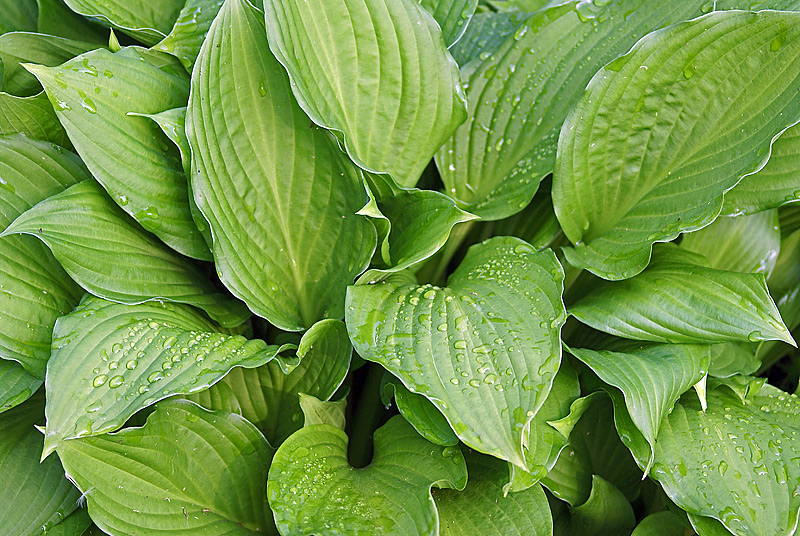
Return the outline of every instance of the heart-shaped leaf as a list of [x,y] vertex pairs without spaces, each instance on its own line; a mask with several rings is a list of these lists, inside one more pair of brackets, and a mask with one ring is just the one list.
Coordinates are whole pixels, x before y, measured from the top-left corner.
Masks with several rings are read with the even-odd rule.
[[65,0],[66,5],[79,14],[102,22],[114,28],[118,29],[148,45],[153,45],[163,38],[170,30],[186,0],[160,0],[154,3],[147,0]]
[[142,428],[128,428],[117,433],[66,441],[59,446],[58,453],[68,474],[85,495],[91,517],[101,529],[112,534],[135,534],[139,536],[160,536],[169,532],[186,536],[212,535],[219,536],[250,536],[272,532],[266,502],[264,485],[273,450],[256,428],[242,417],[224,412],[210,412],[191,402],[178,400],[160,403]]
[[1,413],[18,405],[32,396],[44,381],[27,373],[23,367],[17,362],[0,359],[0,413]]
[[[653,242],[672,240],[681,232],[700,229],[714,220],[722,208],[724,193],[735,186],[744,175],[754,172],[765,165],[773,139],[800,119],[800,101],[794,97],[800,89],[800,63],[793,61],[800,49],[800,13],[767,11],[757,13],[732,11],[713,13],[657,31],[639,41],[631,51],[600,70],[563,125],[554,174],[553,195],[555,209],[565,234],[576,247],[564,250],[569,263],[610,280],[625,279],[642,271],[648,264]],[[775,81],[762,87],[760,80]]]
[[78,153],[92,173],[119,205],[145,228],[180,253],[195,258],[211,260],[207,245],[194,225],[189,209],[187,183],[178,152],[165,140],[160,128],[149,119],[130,114],[151,114],[186,105],[189,92],[189,81],[183,68],[173,57],[161,53],[128,47],[114,53],[104,50],[96,50],[77,57],[57,67],[25,65],[41,82]]
[[103,298],[123,303],[135,304],[154,299],[161,299],[194,305],[203,309],[224,327],[238,326],[250,316],[242,303],[218,291],[196,267],[144,231],[114,204],[96,181],[85,181],[43,201],[17,218],[0,236],[20,233],[35,236],[47,245],[70,276],[89,292]]
[[130,306],[89,297],[70,314],[59,319],[53,332],[53,351],[49,362],[46,383],[48,397],[45,457],[66,439],[88,436],[116,430],[137,411],[169,396],[200,391],[219,381],[232,368],[238,366],[254,368],[271,360],[286,347],[270,346],[260,339],[248,340],[241,336],[225,334],[197,310],[184,305],[151,303]]
[[186,127],[193,154],[192,186],[196,203],[210,224],[214,238],[214,257],[223,283],[257,314],[284,330],[301,331],[321,319],[342,317],[346,286],[366,268],[375,246],[375,230],[366,218],[355,214],[367,200],[357,169],[343,155],[328,132],[313,127],[292,96],[289,80],[280,64],[271,56],[258,11],[243,0],[228,0],[215,20],[194,69]]
[[71,143],[58,120],[54,110],[46,95],[43,91],[37,95],[29,97],[19,97],[0,91],[0,135],[11,135],[17,133],[21,133],[33,139],[47,141],[63,147],[71,147]]
[[712,269],[704,266],[705,258],[670,244],[664,244],[654,248],[653,259],[648,269],[633,278],[616,282],[600,281],[571,307],[569,312],[582,322],[607,333],[631,339],[658,342],[697,344],[732,341],[744,341],[779,340],[795,344],[768,292],[763,274],[743,274]]
[[450,277],[446,288],[410,285],[391,277],[379,284],[353,286],[348,289],[347,327],[357,352],[365,359],[379,363],[402,381],[406,387],[429,398],[446,417],[460,439],[476,450],[502,458],[524,469],[523,442],[524,431],[545,400],[560,362],[561,349],[558,337],[565,318],[561,296],[564,272],[551,251],[535,252],[529,244],[513,237],[496,237],[471,248],[460,266]]
[[430,492],[432,486],[463,489],[467,481],[466,467],[463,456],[457,447],[441,447],[425,441],[401,416],[395,416],[374,433],[374,456],[367,468],[355,469],[348,464],[347,453],[348,438],[344,431],[327,424],[307,426],[295,433],[277,450],[269,473],[268,496],[277,526],[283,536],[298,536],[311,533],[344,534],[359,536],[378,534],[389,536],[433,536],[438,534],[439,518]]
[[429,11],[440,25],[445,44],[449,47],[458,41],[466,30],[478,4],[478,0],[420,0],[421,5]]
[[272,51],[289,73],[297,100],[315,123],[341,133],[347,152],[356,163],[370,171],[388,173],[398,185],[413,187],[435,152],[466,117],[465,103],[456,64],[447,51],[438,24],[417,0],[268,0],[264,2],[269,42]]

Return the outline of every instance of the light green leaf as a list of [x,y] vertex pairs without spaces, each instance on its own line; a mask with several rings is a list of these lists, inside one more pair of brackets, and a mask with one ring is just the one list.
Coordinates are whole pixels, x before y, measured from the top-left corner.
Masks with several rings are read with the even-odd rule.
[[[569,263],[612,281],[630,277],[647,267],[653,242],[672,240],[681,232],[696,230],[712,222],[722,209],[723,193],[735,186],[743,176],[758,170],[766,163],[773,140],[800,118],[800,100],[793,98],[800,88],[800,63],[793,61],[800,48],[800,13],[765,11],[759,13],[734,11],[714,13],[655,32],[637,42],[632,51],[607,65],[591,80],[589,87],[564,124],[554,173],[553,196],[556,213],[567,237],[577,247],[564,250]],[[752,86],[763,80],[774,82],[755,91]]]
[[299,404],[304,416],[304,426],[310,426],[323,424],[332,426],[341,430],[345,430],[345,413],[347,398],[342,398],[341,400],[329,402],[320,400],[310,395],[299,393]]
[[709,368],[709,375],[713,377],[724,378],[738,374],[749,375],[753,373],[759,368],[760,362],[756,357],[756,353],[752,343],[723,343],[719,344],[711,345],[711,360]]
[[649,515],[640,521],[630,536],[685,536],[686,532],[686,527],[680,518],[671,512],[667,511],[663,511]]
[[512,12],[534,12],[554,4],[563,3],[563,0],[487,0],[487,3],[494,7],[497,11],[502,12],[508,11]]
[[478,0],[419,0],[421,5],[431,13],[438,23],[441,28],[445,44],[450,47],[460,39],[466,30],[478,4]]
[[21,133],[33,139],[47,141],[63,147],[71,147],[71,143],[68,139],[66,133],[58,120],[54,110],[46,95],[43,91],[37,95],[29,97],[19,97],[0,91],[0,135],[11,135],[17,133]]
[[0,359],[0,413],[4,412],[20,404],[32,396],[41,385],[43,381],[29,374],[25,370],[19,363],[3,359]]
[[768,284],[771,294],[779,299],[800,282],[800,265],[797,261],[798,256],[800,256],[800,232],[798,231],[783,233],[783,226],[781,230],[783,234],[780,245],[780,251],[774,268],[768,279]]
[[[78,302],[82,293],[80,289],[68,276],[47,248],[39,241],[29,236],[5,236],[0,239],[0,319],[2,326],[0,333],[0,358],[19,361],[28,373],[40,379],[44,378],[46,362],[49,357],[52,328],[57,318],[72,309]],[[30,140],[21,135],[0,138],[0,229],[4,229],[21,214],[43,200],[89,177],[88,172],[75,155],[49,143]]]
[[41,92],[41,87],[35,76],[26,70],[21,64],[26,62],[39,64],[47,66],[56,66],[80,54],[99,48],[98,44],[82,41],[77,41],[56,36],[24,32],[15,32],[0,35],[0,60],[4,66],[2,90],[20,96],[29,96]]
[[532,245],[538,250],[551,246],[555,241],[563,235],[552,205],[550,181],[546,179],[537,191],[532,201],[526,208],[510,217],[487,224],[492,226],[492,233],[496,235],[503,235],[516,236],[523,239]]
[[731,536],[731,532],[726,529],[720,522],[712,518],[688,514],[688,518],[697,533],[703,536]]
[[410,391],[397,379],[387,373],[384,378],[381,394],[383,401],[387,406],[393,396],[398,410],[403,417],[407,420],[422,437],[435,444],[443,446],[454,446],[458,444],[458,438],[453,431],[444,416],[428,399],[421,395]]
[[797,159],[800,154],[800,126],[793,126],[785,131],[772,145],[769,161],[762,169],[751,175],[746,176],[736,187],[725,194],[724,214],[751,214],[777,207],[800,200],[800,170],[797,165]]
[[[681,395],[706,376],[710,362],[710,350],[708,345],[645,344],[625,344],[617,351],[581,349],[568,349],[570,353],[585,363],[606,383],[622,391],[630,417],[653,449],[662,419],[670,412]],[[652,452],[645,469],[645,475],[649,471],[654,459]]]
[[570,313],[582,322],[602,331],[621,337],[645,341],[694,344],[701,343],[772,340],[779,340],[795,344],[768,292],[763,274],[743,274],[712,269],[702,265],[704,258],[670,244],[654,247],[653,260],[645,271],[633,278],[616,282],[600,281],[570,308]]
[[348,288],[346,320],[351,339],[360,357],[380,364],[401,380],[406,387],[429,398],[445,416],[460,439],[474,449],[509,461],[524,469],[523,431],[544,402],[560,363],[561,351],[558,337],[565,318],[561,294],[563,287],[563,270],[551,251],[535,252],[529,244],[512,237],[496,237],[471,248],[457,270],[451,275],[446,288],[400,284],[392,277],[377,285],[359,285]]
[[79,493],[66,478],[61,463],[54,457],[39,463],[43,436],[33,427],[43,421],[44,396],[37,396],[1,415],[0,422],[0,478],[4,484],[0,488],[0,500],[7,507],[0,510],[0,533],[11,536],[39,536],[43,531],[56,525],[76,509]]
[[267,0],[265,4],[267,33],[272,51],[289,73],[298,102],[315,123],[341,133],[346,150],[354,161],[368,171],[388,173],[402,187],[413,187],[436,151],[466,117],[465,103],[456,64],[447,51],[438,24],[420,5],[419,0]]
[[509,35],[513,33],[523,20],[528,17],[529,13],[512,12],[508,13],[498,13],[491,12],[476,14],[470,22],[462,38],[450,48],[450,52],[459,65],[463,66],[484,53],[490,53],[501,45]]
[[155,299],[187,303],[201,308],[222,325],[228,327],[238,326],[250,316],[242,303],[216,290],[199,269],[144,231],[110,200],[101,187],[95,181],[84,181],[40,203],[16,219],[0,236],[20,233],[35,236],[48,245],[59,262],[75,281],[94,295],[117,302],[135,304]]
[[241,417],[223,412],[210,412],[189,401],[161,402],[142,428],[128,428],[117,433],[67,441],[59,446],[58,453],[67,472],[86,496],[90,516],[101,529],[111,534],[135,534],[139,536],[163,536],[166,532],[186,536],[250,536],[272,532],[266,504],[264,484],[273,449],[253,425]]
[[328,132],[313,127],[292,96],[289,80],[279,63],[270,55],[259,13],[243,0],[228,0],[212,26],[194,69],[186,129],[193,153],[192,186],[196,203],[210,224],[214,238],[214,256],[221,279],[232,293],[246,302],[252,311],[287,331],[302,331],[321,319],[342,317],[346,286],[366,268],[375,246],[375,230],[366,218],[355,214],[367,200],[357,169],[340,153]]
[[299,393],[311,395],[321,400],[329,400],[341,385],[350,367],[352,349],[344,323],[338,320],[323,320],[313,326],[303,335],[296,353],[302,360],[289,374],[283,371],[280,364],[273,361],[255,369],[236,368],[211,388],[187,397],[210,409],[238,408],[238,412],[260,429],[272,444],[278,445],[303,425],[302,415],[298,397]]
[[800,475],[797,415],[800,410],[799,399],[765,384],[758,394],[752,395],[745,404],[727,387],[719,387],[708,392],[708,411],[702,411],[695,395],[687,394],[663,422],[656,446],[656,462],[651,473],[677,505],[691,514],[710,517],[720,521],[736,536],[762,536],[793,533],[797,527],[800,504]]
[[199,231],[194,227],[189,208],[187,182],[177,150],[168,143],[158,126],[149,119],[130,114],[151,114],[186,105],[189,91],[189,82],[183,67],[169,55],[128,47],[114,53],[101,49],[77,57],[58,67],[26,66],[40,80],[56,110],[57,115],[86,165],[115,201],[147,230],[153,233],[175,250],[190,257],[211,261],[211,255]]
[[68,7],[78,14],[95,19],[137,39],[148,45],[153,45],[162,39],[169,32],[181,9],[184,5],[185,0],[161,0],[154,2],[147,0],[64,0]]
[[187,0],[185,5],[181,10],[172,29],[166,37],[152,48],[163,51],[171,54],[178,58],[184,66],[190,72],[213,21],[225,0]]
[[291,436],[277,451],[270,469],[267,487],[269,500],[278,529],[283,536],[297,536],[315,533],[361,536],[380,534],[386,536],[433,536],[438,534],[438,514],[430,491],[432,486],[463,489],[467,481],[466,465],[459,448],[436,446],[423,439],[401,416],[395,416],[374,433],[374,457],[367,467],[356,470],[347,461],[348,438],[342,430],[329,425],[316,425],[305,427]]
[[46,34],[81,41],[97,43],[102,47],[109,42],[109,30],[77,14],[67,7],[62,0],[37,0],[38,8],[38,20],[37,31],[42,34]]
[[569,532],[570,536],[618,536],[624,534],[629,534],[635,525],[635,518],[633,509],[623,493],[618,490],[614,485],[597,475],[593,475],[591,493],[588,500],[583,504],[577,507],[570,507],[570,515]]
[[149,303],[134,306],[119,304],[89,297],[71,313],[59,319],[53,332],[53,349],[48,366],[46,389],[48,394],[45,457],[66,439],[89,436],[116,430],[137,411],[174,394],[187,394],[205,389],[220,380],[234,367],[256,368],[275,358],[286,347],[270,346],[260,339],[250,340],[238,335],[229,335],[204,317],[201,312],[185,305]]
[[36,31],[37,23],[37,5],[35,0],[0,0],[0,34],[16,31]]
[[705,228],[685,235],[680,244],[682,248],[704,255],[715,269],[748,273],[763,273],[769,278],[777,260],[781,245],[781,235],[778,223],[778,210],[770,210],[748,216],[732,217],[721,217]]
[[469,480],[466,488],[462,491],[442,490],[436,492],[434,497],[440,520],[440,536],[451,536],[500,535],[507,536],[552,536],[553,524],[547,499],[540,485],[532,487],[521,492],[504,495],[505,468],[500,460],[472,453],[467,456]]

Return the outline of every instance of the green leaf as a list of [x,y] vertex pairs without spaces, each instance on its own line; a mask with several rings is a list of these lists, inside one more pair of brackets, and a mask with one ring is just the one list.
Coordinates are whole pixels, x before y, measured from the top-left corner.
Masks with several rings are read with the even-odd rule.
[[329,400],[341,385],[350,367],[352,349],[344,323],[337,320],[323,320],[311,327],[301,339],[297,352],[301,362],[288,374],[274,361],[255,369],[235,368],[218,383],[209,389],[187,397],[206,407],[213,409],[238,408],[238,412],[260,429],[272,444],[278,445],[303,425],[302,414],[298,397],[299,393],[311,395],[321,400]]
[[18,405],[31,397],[41,385],[43,381],[27,373],[23,367],[17,362],[0,359],[0,413],[4,412]]
[[33,426],[43,421],[44,396],[37,396],[1,415],[0,422],[0,478],[4,484],[0,488],[0,501],[7,506],[0,511],[0,533],[17,536],[38,536],[48,529],[56,525],[76,509],[79,493],[66,478],[60,462],[54,457],[39,463],[39,455],[42,444],[42,436]]
[[781,340],[793,344],[793,340],[768,292],[763,274],[743,274],[712,269],[703,265],[705,258],[665,243],[654,248],[653,260],[645,271],[633,278],[619,282],[600,281],[571,307],[569,312],[582,322],[602,331],[621,337],[645,341],[692,344],[737,341]]
[[[622,391],[630,417],[653,449],[662,419],[670,412],[681,395],[706,376],[710,362],[710,351],[708,345],[638,344],[627,344],[619,351],[580,349],[567,350],[587,365],[606,383]],[[645,471],[646,475],[654,461],[652,452]]]
[[[800,46],[800,13],[765,11],[759,13],[734,11],[717,12],[660,30],[640,40],[629,53],[608,64],[591,80],[589,87],[564,124],[554,173],[553,196],[556,213],[567,237],[576,247],[564,250],[570,264],[610,280],[629,278],[646,268],[654,242],[671,240],[682,232],[700,229],[714,220],[722,208],[724,192],[734,187],[744,175],[757,171],[766,164],[772,140],[800,118],[800,101],[794,98],[800,87],[800,65],[794,59]],[[775,81],[762,87],[760,80]]]
[[286,347],[270,346],[260,339],[250,340],[238,335],[229,335],[204,317],[201,312],[185,305],[149,303],[134,306],[119,304],[89,297],[71,313],[59,319],[53,332],[53,348],[48,367],[46,382],[48,401],[46,410],[47,424],[44,457],[65,440],[113,431],[122,426],[135,412],[169,396],[200,391],[219,381],[232,367],[256,368],[275,358]]
[[0,0],[0,34],[17,31],[36,31],[37,23],[37,5],[35,0]]
[[634,530],[631,536],[685,536],[686,532],[686,528],[681,519],[671,512],[664,511],[651,514],[641,520]]
[[278,529],[283,536],[303,535],[312,533],[345,534],[356,536],[379,534],[389,536],[437,535],[439,522],[436,508],[430,492],[432,486],[463,489],[468,479],[463,456],[457,447],[440,447],[425,441],[401,416],[395,416],[374,433],[375,453],[371,463],[365,468],[355,469],[349,465],[347,458],[348,437],[341,429],[328,425],[316,425],[305,427],[294,434],[278,448],[271,467],[267,486],[269,501]]
[[271,521],[268,517],[264,484],[273,450],[254,426],[239,416],[222,412],[210,412],[189,401],[161,402],[142,428],[128,428],[117,433],[68,441],[59,446],[58,453],[67,472],[86,496],[90,515],[98,527],[111,534],[135,534],[139,536],[159,536],[170,532],[187,536],[204,535],[249,536],[270,531]]
[[42,34],[46,34],[81,41],[96,43],[102,46],[108,43],[108,37],[109,31],[101,26],[92,22],[69,9],[62,0],[37,0],[38,8],[38,22],[37,31]]
[[550,180],[545,180],[537,191],[532,201],[526,208],[510,217],[495,222],[491,222],[493,234],[515,236],[523,239],[532,245],[538,250],[552,245],[555,241],[563,235],[554,211],[551,199]]
[[323,424],[332,426],[343,431],[345,427],[345,412],[347,399],[345,398],[334,402],[322,401],[310,395],[299,393],[299,404],[302,410],[304,417],[304,426],[310,426]]
[[768,279],[768,285],[772,295],[778,297],[782,296],[789,292],[800,280],[800,263],[795,262],[800,254],[800,232],[796,231],[791,232],[784,232],[783,226],[781,227],[782,237],[779,250],[780,251],[774,268]]
[[184,5],[185,0],[161,0],[154,2],[147,0],[64,0],[68,7],[78,14],[97,20],[149,45],[154,45],[159,41],[169,32],[181,9]]
[[618,536],[622,534],[629,534],[635,525],[635,518],[633,509],[623,493],[618,490],[614,485],[597,475],[593,475],[591,493],[587,502],[577,507],[570,507],[570,536],[583,536],[591,534],[593,536]]
[[56,110],[57,115],[88,168],[118,204],[144,227],[180,253],[197,259],[211,260],[211,255],[199,231],[195,228],[189,209],[187,182],[177,150],[169,145],[159,127],[150,120],[129,113],[151,114],[186,105],[189,91],[189,81],[184,70],[177,61],[165,54],[128,47],[116,53],[101,49],[77,57],[57,67],[25,66],[40,80]]
[[800,200],[800,171],[797,166],[797,159],[800,154],[800,126],[792,126],[783,133],[772,145],[769,160],[765,166],[757,172],[747,176],[734,188],[725,194],[724,214],[751,214],[777,207]]
[[561,294],[563,287],[563,270],[551,251],[535,252],[529,244],[513,237],[497,237],[472,247],[459,267],[450,277],[446,288],[400,284],[391,277],[381,284],[352,286],[348,290],[347,327],[357,352],[365,359],[379,363],[402,381],[406,387],[429,398],[445,416],[460,439],[475,450],[502,458],[524,469],[523,431],[544,402],[560,362],[561,350],[558,338],[565,317]]
[[724,378],[738,374],[749,375],[756,371],[761,363],[756,357],[756,353],[752,344],[746,343],[724,343],[711,346],[711,360],[709,368],[709,375],[713,377]]
[[88,529],[93,525],[87,509],[83,508],[78,508],[70,514],[63,521],[36,535],[47,536],[80,536],[85,534]]
[[491,12],[476,14],[470,22],[462,38],[450,48],[450,52],[459,65],[463,66],[484,53],[490,53],[501,45],[509,35],[513,33],[523,20],[528,17],[529,13],[512,12],[508,13],[498,13]]
[[781,245],[781,239],[777,210],[771,210],[748,216],[732,217],[720,217],[711,224],[701,230],[684,235],[680,244],[682,248],[704,255],[715,269],[747,273],[763,273],[769,278],[777,260]]
[[63,147],[71,147],[71,143],[68,139],[66,133],[58,120],[54,110],[46,95],[43,91],[37,95],[29,97],[19,97],[0,91],[0,135],[11,135],[17,133],[21,133],[33,139],[47,141]]
[[541,486],[532,487],[521,492],[504,495],[505,469],[501,461],[471,452],[467,457],[469,480],[466,488],[462,491],[442,490],[435,493],[434,497],[440,520],[440,536],[502,535],[507,536],[552,536],[553,523],[548,502]]
[[187,0],[186,5],[182,8],[172,29],[166,37],[152,48],[163,51],[173,55],[180,60],[190,73],[213,21],[223,4],[225,0]]
[[[49,357],[52,328],[57,318],[72,309],[78,302],[82,293],[43,244],[34,238],[26,236],[5,236],[0,239],[0,318],[2,322],[0,333],[0,358],[20,362],[27,372],[39,379],[44,379],[46,362]],[[88,172],[75,155],[49,143],[30,140],[21,135],[0,138],[0,229],[5,229],[17,217],[44,199],[88,178]]]
[[272,51],[288,72],[293,84],[292,88],[300,104],[315,123],[340,133],[347,152],[358,165],[369,171],[388,173],[400,186],[413,187],[436,151],[466,117],[465,103],[456,64],[446,50],[439,25],[420,5],[419,0],[267,0],[265,4],[267,33]]
[[84,181],[40,203],[17,218],[0,236],[20,233],[35,236],[45,242],[69,275],[84,288],[96,296],[121,303],[135,304],[157,299],[191,304],[201,308],[224,327],[238,326],[250,316],[242,303],[216,290],[208,279],[192,264],[172,251],[129,219],[121,209],[111,201],[101,187],[95,181]]
[[454,446],[458,444],[458,438],[453,431],[444,416],[428,399],[421,395],[410,391],[397,379],[387,373],[384,377],[384,383],[381,393],[383,401],[387,405],[393,396],[399,412],[414,428],[425,439],[435,444],[443,446]]
[[738,536],[762,536],[792,533],[797,525],[800,506],[800,467],[797,463],[800,450],[796,420],[800,405],[797,398],[765,384],[758,394],[752,395],[745,404],[727,387],[719,387],[708,392],[708,410],[703,412],[693,393],[684,397],[662,424],[656,447],[656,462],[651,473],[677,505],[691,514],[710,517],[721,521],[727,529]]
[[573,506],[577,506],[584,503],[588,498],[591,490],[592,476],[590,459],[583,446],[569,444],[561,452],[555,464],[548,474],[541,480],[541,484],[545,487],[557,498]]
[[21,32],[15,32],[0,35],[0,60],[4,64],[3,81],[2,87],[4,91],[21,96],[29,96],[41,92],[41,87],[35,76],[26,70],[21,64],[26,62],[39,64],[47,66],[56,66],[80,54],[99,48],[97,44],[35,33]]
[[438,22],[441,29],[445,44],[449,47],[458,41],[464,33],[478,5],[478,0],[419,0],[420,4],[428,10]]

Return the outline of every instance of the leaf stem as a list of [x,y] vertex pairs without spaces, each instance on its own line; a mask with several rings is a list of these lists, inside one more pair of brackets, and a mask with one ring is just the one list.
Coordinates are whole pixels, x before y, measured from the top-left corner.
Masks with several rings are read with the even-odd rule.
[[358,394],[352,398],[352,407],[358,410],[353,412],[348,434],[349,438],[348,456],[350,464],[354,467],[359,468],[367,466],[371,462],[373,450],[372,434],[377,427],[384,412],[380,396],[380,385],[385,371],[382,367],[374,363],[367,363],[364,368],[366,369],[365,379]]

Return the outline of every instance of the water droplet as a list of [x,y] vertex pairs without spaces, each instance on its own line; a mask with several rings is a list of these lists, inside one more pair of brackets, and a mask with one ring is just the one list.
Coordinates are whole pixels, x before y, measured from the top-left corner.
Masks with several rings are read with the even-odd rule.
[[109,388],[113,388],[112,389],[116,388],[120,386],[124,383],[124,378],[121,376],[114,376],[109,382]]
[[94,379],[92,383],[95,388],[100,387],[105,384],[108,378],[106,374],[101,374],[94,378]]

